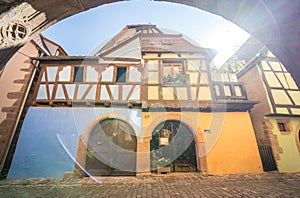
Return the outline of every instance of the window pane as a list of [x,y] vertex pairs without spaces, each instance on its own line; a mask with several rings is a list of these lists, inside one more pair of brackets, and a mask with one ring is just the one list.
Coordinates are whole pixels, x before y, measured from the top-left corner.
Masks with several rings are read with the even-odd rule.
[[74,82],[83,82],[84,71],[84,67],[74,67],[74,79],[73,77]]
[[164,60],[163,65],[163,82],[181,82],[185,83],[187,81],[187,77],[184,73],[182,63],[180,60]]
[[223,82],[229,82],[229,78],[227,73],[221,73],[221,78]]
[[126,82],[126,69],[128,68],[124,67],[118,67],[117,70],[116,82],[121,83]]
[[241,86],[234,86],[235,94],[237,96],[243,96],[242,93],[242,91]]
[[287,120],[283,120],[279,119],[278,121],[277,119],[277,125],[280,132],[289,132],[291,131],[291,127],[289,121]]
[[224,85],[224,90],[225,96],[231,96],[231,92],[230,87],[229,85]]
[[174,78],[178,73],[182,72],[182,66],[180,65],[174,65],[173,70],[174,68]]
[[164,76],[168,76],[168,75],[172,77],[173,77],[172,72],[172,70],[170,66],[164,66],[164,68],[163,72]]
[[287,131],[286,128],[285,123],[278,123],[279,130],[282,131]]
[[221,88],[217,85],[215,85],[214,88],[216,96],[221,96],[220,89]]

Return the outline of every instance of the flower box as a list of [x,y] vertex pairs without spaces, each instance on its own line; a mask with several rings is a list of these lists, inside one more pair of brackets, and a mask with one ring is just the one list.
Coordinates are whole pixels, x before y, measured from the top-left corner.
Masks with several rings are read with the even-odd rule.
[[159,145],[162,146],[169,145],[169,138],[159,138]]
[[171,172],[171,167],[170,166],[166,166],[164,167],[157,167],[157,174],[166,174]]

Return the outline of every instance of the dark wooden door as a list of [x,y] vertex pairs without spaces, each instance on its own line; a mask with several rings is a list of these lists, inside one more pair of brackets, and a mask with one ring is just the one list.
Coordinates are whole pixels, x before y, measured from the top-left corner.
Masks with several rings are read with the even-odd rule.
[[91,175],[95,176],[106,175],[135,175],[136,169],[136,138],[134,132],[132,128],[129,124],[124,121],[117,119],[106,119],[101,121],[95,126],[90,134],[87,148],[86,165],[86,169]]
[[[195,145],[194,136],[190,129],[184,124],[178,121],[173,120],[169,120],[162,123],[157,126],[152,135],[152,139],[150,144],[151,154],[151,166],[152,170],[156,169],[158,161],[163,158],[170,160],[171,171],[176,172],[196,172],[197,168],[196,157],[196,152]],[[164,138],[168,137],[169,141],[169,145],[159,145],[159,139],[163,137]]]

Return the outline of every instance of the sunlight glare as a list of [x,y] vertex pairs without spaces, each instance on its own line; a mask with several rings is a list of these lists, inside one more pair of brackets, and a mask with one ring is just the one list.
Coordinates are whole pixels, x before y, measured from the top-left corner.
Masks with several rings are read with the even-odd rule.
[[217,54],[213,60],[213,64],[214,64],[218,67],[222,66],[241,46],[250,36],[249,34],[237,26],[228,21],[221,26],[216,27],[216,29],[212,30],[209,31],[212,35],[208,45],[209,45],[210,48],[217,50]]

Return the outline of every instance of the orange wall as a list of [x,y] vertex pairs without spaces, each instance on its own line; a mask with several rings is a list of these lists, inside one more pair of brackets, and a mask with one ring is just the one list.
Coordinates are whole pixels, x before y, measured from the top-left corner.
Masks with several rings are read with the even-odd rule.
[[[150,137],[155,127],[161,122],[165,120],[179,120],[185,123],[192,131],[195,135],[195,141],[197,145],[198,169],[204,172],[215,175],[242,173],[263,173],[262,166],[254,133],[249,114],[248,112],[228,112],[208,113],[186,112],[143,112],[142,119],[143,137]],[[212,133],[205,134],[204,129],[210,129]],[[206,158],[206,166],[198,167],[202,165],[203,165],[203,158]]]
[[254,133],[250,118],[248,112],[228,112],[224,117],[224,121],[222,130],[216,143],[210,151],[207,151],[206,159],[207,161],[207,172],[210,174],[218,174],[249,173],[263,173],[262,166]]

